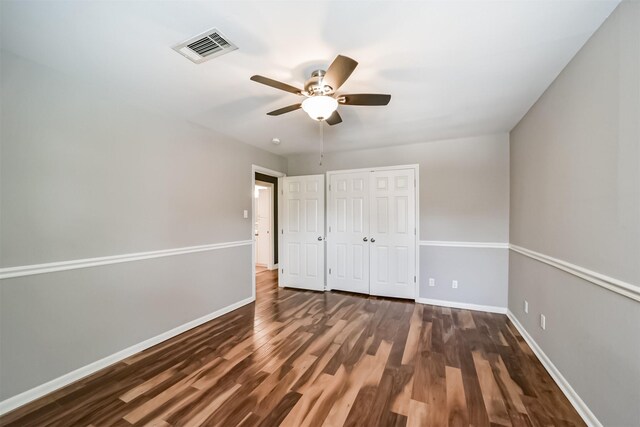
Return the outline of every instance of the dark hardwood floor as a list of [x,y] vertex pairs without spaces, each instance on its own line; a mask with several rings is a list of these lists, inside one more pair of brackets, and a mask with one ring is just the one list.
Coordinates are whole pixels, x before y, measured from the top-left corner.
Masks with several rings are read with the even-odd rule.
[[562,426],[585,425],[505,315],[420,305],[410,302],[337,293],[317,293],[276,288],[276,271],[259,272],[257,301],[149,349],[0,418],[0,424],[8,426],[234,426],[352,426]]

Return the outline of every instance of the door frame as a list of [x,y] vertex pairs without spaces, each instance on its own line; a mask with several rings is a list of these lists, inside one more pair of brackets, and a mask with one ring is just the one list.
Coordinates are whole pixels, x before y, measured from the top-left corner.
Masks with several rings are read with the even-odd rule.
[[[251,247],[251,261],[252,283],[252,297],[254,301],[256,297],[256,270],[255,266],[256,258],[256,241],[254,231],[256,217],[254,192],[255,190],[255,173],[257,172],[274,177],[279,179],[286,176],[286,174],[282,172],[263,167],[258,165],[252,164],[251,169],[251,177],[250,181],[251,185],[250,189],[251,199],[251,215],[250,232],[252,244]],[[278,197],[278,209],[277,214],[280,219],[281,216],[281,201]],[[278,245],[279,249],[280,252],[280,245]]]
[[[274,226],[274,203],[275,193],[274,195],[275,188],[275,184],[268,182],[260,181],[256,181],[256,186],[261,185],[265,186],[269,196],[269,231],[271,234],[269,237],[269,256],[267,262],[265,266],[268,270],[273,270],[277,268],[277,266],[274,262],[275,252],[275,241],[273,233],[275,233]],[[257,260],[256,258],[256,266],[257,264]],[[257,184],[259,182],[262,184]]]
[[[415,295],[414,300],[419,301],[420,267],[420,246],[419,242],[420,230],[420,195],[419,186],[420,182],[419,175],[419,164],[404,165],[377,167],[373,167],[354,169],[337,170],[327,171],[325,182],[326,187],[325,192],[325,197],[328,201],[329,193],[329,188],[331,176],[339,174],[363,172],[372,172],[390,170],[402,170],[413,169],[415,181],[415,221],[416,225],[415,244]],[[325,286],[327,291],[330,291],[327,278],[328,276],[328,263],[325,263]],[[329,214],[328,204],[326,204],[325,227],[328,222]],[[330,236],[325,232],[326,237],[325,240]],[[327,242],[325,249],[329,246]]]

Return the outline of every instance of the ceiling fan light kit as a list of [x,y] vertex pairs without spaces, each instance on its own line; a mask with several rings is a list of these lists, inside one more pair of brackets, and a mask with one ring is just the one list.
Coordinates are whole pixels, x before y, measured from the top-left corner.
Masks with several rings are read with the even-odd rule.
[[353,72],[358,64],[355,60],[339,54],[326,71],[316,69],[305,83],[303,90],[282,82],[258,75],[251,76],[250,80],[306,98],[302,102],[278,109],[267,113],[267,115],[276,116],[302,108],[314,121],[325,121],[330,125],[335,125],[343,121],[337,110],[339,105],[362,106],[386,106],[390,101],[391,95],[379,94],[356,94],[338,95],[336,92]]
[[309,116],[311,118],[315,120],[320,121],[328,119],[338,107],[338,101],[333,97],[325,95],[315,96],[309,97],[302,102],[302,108]]

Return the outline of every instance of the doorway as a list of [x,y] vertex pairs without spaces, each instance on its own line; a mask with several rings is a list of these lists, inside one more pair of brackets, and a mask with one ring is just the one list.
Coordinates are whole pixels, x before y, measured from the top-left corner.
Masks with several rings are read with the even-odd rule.
[[281,172],[268,169],[252,164],[251,179],[252,205],[251,230],[253,243],[252,254],[253,296],[256,296],[256,287],[263,283],[273,283],[278,281],[278,266],[279,244],[278,228],[279,224],[279,179],[286,175]]
[[273,253],[274,239],[272,239],[273,231],[273,216],[272,204],[273,184],[256,180],[254,189],[255,205],[255,229],[254,234],[256,243],[255,248],[255,260],[257,273],[267,269],[272,271],[274,262]]

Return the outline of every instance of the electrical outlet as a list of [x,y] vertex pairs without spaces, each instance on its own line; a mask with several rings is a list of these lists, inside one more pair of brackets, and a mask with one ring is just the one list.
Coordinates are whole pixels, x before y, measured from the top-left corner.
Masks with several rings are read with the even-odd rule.
[[453,280],[452,283],[452,287],[453,289],[457,289],[458,287],[458,282],[457,280]]
[[428,282],[430,287],[434,287],[435,285],[435,279],[433,278],[429,278],[429,282]]
[[541,314],[540,317],[540,327],[544,330],[546,330],[546,319],[545,315]]
[[525,313],[528,313],[529,312],[529,308],[528,301],[526,300],[524,300],[524,305],[523,303],[524,307],[523,308]]

